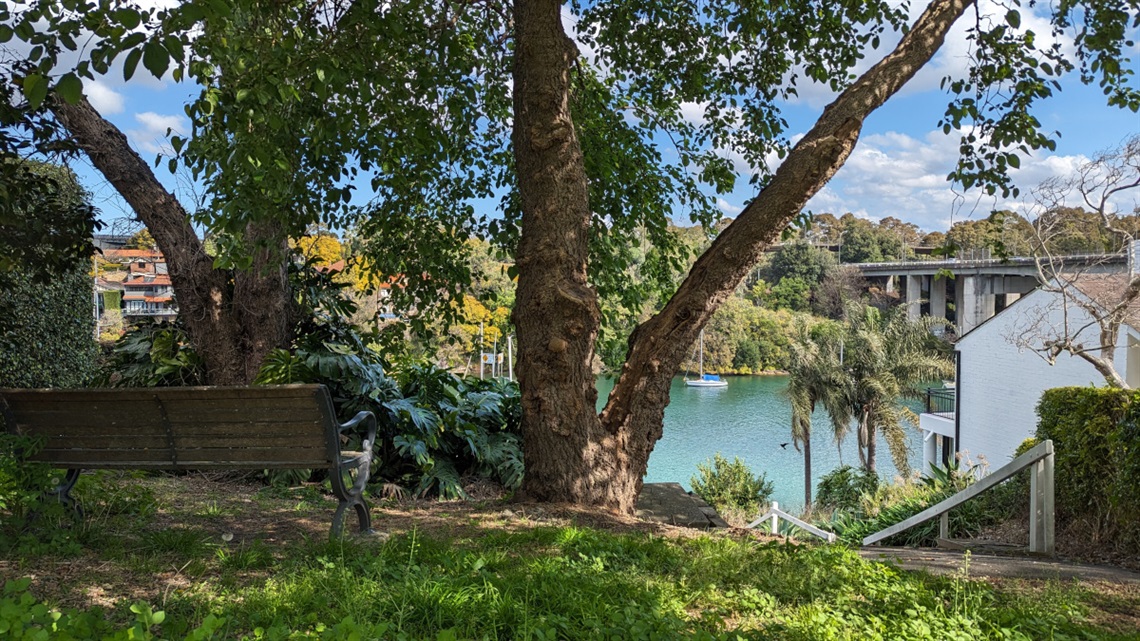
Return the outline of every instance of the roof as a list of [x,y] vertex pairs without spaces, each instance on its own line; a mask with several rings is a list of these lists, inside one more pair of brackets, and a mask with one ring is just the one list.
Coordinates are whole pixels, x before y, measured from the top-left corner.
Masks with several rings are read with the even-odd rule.
[[124,287],[121,281],[109,280],[102,277],[97,277],[95,281],[95,286],[98,291],[108,291],[113,290],[122,291]]
[[331,264],[324,266],[317,266],[316,270],[323,273],[332,273],[343,272],[345,269],[347,264],[345,260],[341,259]]
[[133,277],[123,282],[126,287],[141,287],[159,285],[172,285],[169,274],[157,274],[150,278],[144,277]]
[[[1115,273],[1072,273],[1062,274],[1057,280],[1062,280],[1099,306],[1107,310],[1115,307],[1122,299],[1133,276],[1125,271]],[[1036,287],[1002,310],[971,329],[956,340],[959,344],[1011,308],[1020,304],[1032,295],[1037,294],[1047,295],[1051,293],[1058,295],[1056,291],[1046,288]],[[1140,295],[1126,308],[1123,323],[1140,333]],[[1054,284],[1054,288],[1059,286]]]
[[108,259],[116,258],[121,259],[139,259],[164,260],[162,253],[158,251],[152,250],[124,249],[109,249],[103,251],[104,257]]
[[[1106,310],[1114,309],[1120,304],[1124,297],[1133,276],[1128,273],[1114,273],[1112,274],[1088,274],[1068,275],[1062,276],[1067,280],[1078,290],[1098,305]],[[1140,331],[1140,295],[1132,300],[1124,311],[1122,322]]]

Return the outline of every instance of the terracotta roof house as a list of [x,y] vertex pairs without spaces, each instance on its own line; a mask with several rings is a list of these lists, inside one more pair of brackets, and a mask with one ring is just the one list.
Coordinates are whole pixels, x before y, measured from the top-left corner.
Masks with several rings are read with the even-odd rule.
[[104,250],[104,256],[106,260],[123,264],[127,273],[121,284],[122,290],[122,314],[127,318],[150,317],[158,319],[171,319],[178,313],[173,298],[173,292],[166,262],[161,252],[150,250],[122,249]]
[[131,275],[122,283],[124,290],[122,299],[124,316],[149,316],[157,318],[173,318],[177,313],[177,309],[174,304],[171,283],[169,276],[165,274],[156,274],[136,273]]
[[[1106,386],[1106,378],[1087,360],[1062,350],[1047,360],[1048,343],[1066,339],[1098,356],[1103,353],[1101,327],[1096,318],[1120,306],[1123,294],[1140,272],[1133,266],[1128,271],[1108,274],[1065,274],[1047,286],[1034,289],[985,322],[963,335],[955,344],[958,372],[955,386],[933,391],[925,412],[919,418],[925,441],[924,468],[955,453],[976,462],[984,458],[992,468],[1005,464],[1025,439],[1034,436],[1037,424],[1036,407],[1044,390],[1067,386]],[[1111,351],[1116,372],[1133,388],[1140,388],[1140,300],[1119,309],[1119,331]],[[942,445],[942,456],[938,456],[938,444]]]

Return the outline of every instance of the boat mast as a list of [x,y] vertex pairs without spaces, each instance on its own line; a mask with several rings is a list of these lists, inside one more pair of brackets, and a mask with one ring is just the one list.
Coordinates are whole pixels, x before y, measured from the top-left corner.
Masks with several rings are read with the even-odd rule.
[[702,328],[700,335],[700,344],[699,367],[699,376],[703,381],[703,337],[704,333]]

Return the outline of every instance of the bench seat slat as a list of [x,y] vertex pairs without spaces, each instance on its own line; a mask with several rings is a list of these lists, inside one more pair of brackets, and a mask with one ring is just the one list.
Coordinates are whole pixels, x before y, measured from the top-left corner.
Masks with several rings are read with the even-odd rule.
[[[221,447],[306,448],[324,450],[326,445],[324,438],[321,434],[292,435],[278,435],[225,434],[208,436],[194,435],[179,435],[174,438],[175,447],[193,447],[205,444],[214,444]],[[122,449],[166,448],[169,444],[168,436],[164,435],[99,435],[69,436],[65,438],[48,436],[43,443],[46,449],[87,449],[91,450]]]
[[[222,448],[214,447],[206,448],[179,448],[177,460],[180,465],[190,461],[251,461],[274,460],[282,462],[308,463],[318,467],[327,466],[330,462],[324,449],[302,448]],[[173,459],[168,448],[138,449],[106,449],[94,450],[84,449],[44,449],[28,458],[32,459],[64,463],[75,463],[94,460],[110,462],[131,461],[147,461],[153,463],[171,463]]]
[[115,449],[146,449],[167,448],[169,444],[168,436],[161,434],[123,434],[115,435],[103,434],[76,436],[72,435],[58,436],[40,434],[36,436],[45,437],[44,449],[73,449],[78,448],[94,450]]
[[299,461],[292,462],[276,460],[254,461],[196,461],[180,462],[177,466],[167,462],[145,461],[118,461],[90,460],[71,462],[51,461],[52,466],[61,469],[70,469],[93,470],[97,469],[120,470],[186,471],[205,470],[236,470],[293,469],[318,469],[328,466],[325,462]]
[[[41,410],[11,403],[11,410],[14,416],[35,416],[37,423],[50,422],[66,425],[105,425],[128,426],[134,424],[162,424],[162,414],[157,406],[153,405],[134,411],[127,407],[117,407],[103,409],[77,404],[72,407],[53,407]],[[171,423],[208,423],[231,422],[237,419],[262,423],[298,422],[309,421],[316,423],[321,422],[323,416],[310,407],[305,410],[283,407],[247,408],[241,409],[211,409],[206,411],[176,410],[167,407],[167,415]]]
[[[303,437],[315,435],[323,438],[322,424],[318,421],[284,423],[238,422],[208,424],[184,423],[171,423],[171,430],[175,436],[195,436],[225,438],[242,438]],[[61,439],[78,438],[98,438],[102,436],[136,436],[140,437],[167,436],[167,431],[163,425],[140,425],[120,426],[55,424],[34,426],[17,422],[17,433],[27,436]]]
[[181,433],[176,435],[174,439],[175,447],[180,448],[212,447],[227,448],[269,449],[310,449],[326,451],[327,443],[322,434],[312,434],[261,435],[251,433],[222,435]]
[[76,402],[97,403],[118,402],[122,400],[153,399],[154,395],[164,399],[196,399],[209,398],[211,402],[235,399],[316,399],[321,392],[321,386],[309,384],[239,387],[200,387],[136,388],[45,389],[4,389],[5,396],[10,401],[27,399],[53,403],[58,402]]

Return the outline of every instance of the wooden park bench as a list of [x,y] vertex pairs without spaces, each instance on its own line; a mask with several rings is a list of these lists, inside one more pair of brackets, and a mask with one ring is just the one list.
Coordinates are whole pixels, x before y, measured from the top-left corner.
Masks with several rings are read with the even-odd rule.
[[[82,469],[179,470],[260,469],[328,469],[334,494],[339,500],[331,530],[333,537],[341,534],[345,510],[351,505],[357,512],[361,533],[370,532],[371,518],[364,496],[377,429],[376,417],[370,412],[361,412],[344,425],[337,421],[329,391],[321,384],[247,387],[126,388],[61,390],[37,389],[0,389],[0,412],[9,433],[31,438],[43,447],[33,447],[27,459],[68,470],[64,481],[52,494],[82,517],[82,510],[70,495]],[[366,428],[360,451],[342,451],[342,433],[362,427]]]

